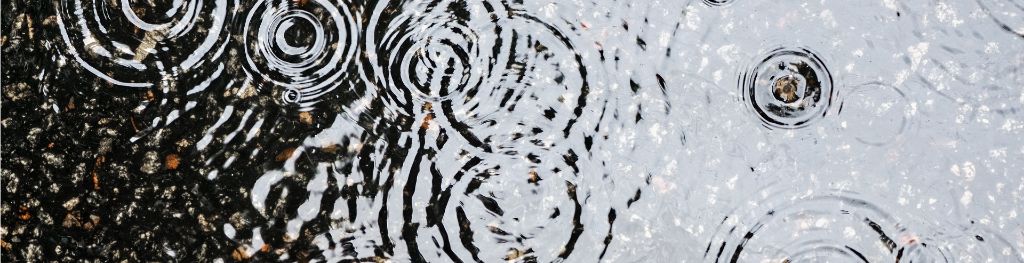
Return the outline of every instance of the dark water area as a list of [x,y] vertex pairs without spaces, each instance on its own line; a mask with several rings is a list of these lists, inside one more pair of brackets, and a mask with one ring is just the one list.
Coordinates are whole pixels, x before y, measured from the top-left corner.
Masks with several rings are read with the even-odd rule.
[[380,262],[1024,262],[1024,114],[1024,2],[1019,0],[807,1],[718,0],[639,1],[409,0],[57,0],[53,1],[4,1],[2,11],[2,56],[0,250],[2,261]]

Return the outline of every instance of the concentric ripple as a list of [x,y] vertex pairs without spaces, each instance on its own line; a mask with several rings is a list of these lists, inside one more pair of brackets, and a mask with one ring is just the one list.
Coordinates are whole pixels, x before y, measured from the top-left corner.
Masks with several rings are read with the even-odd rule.
[[321,0],[305,1],[284,1],[262,0],[257,2],[246,18],[242,43],[246,43],[245,54],[247,74],[254,78],[264,86],[271,86],[272,91],[282,103],[296,104],[300,107],[307,108],[313,105],[325,95],[341,86],[341,80],[349,70],[349,66],[358,47],[357,43],[360,30],[357,17],[348,8],[350,4],[340,1]]
[[747,70],[739,77],[739,84],[743,98],[749,109],[756,113],[765,126],[772,128],[794,129],[804,127],[809,125],[826,114],[832,100],[833,84],[832,76],[825,64],[819,57],[809,50],[801,48],[794,49],[778,48],[771,52],[751,69]]
[[486,82],[492,87],[496,71],[495,64],[502,55],[508,56],[510,47],[501,41],[503,36],[497,32],[476,32],[482,28],[495,28],[491,21],[478,21],[483,18],[472,16],[464,2],[442,3],[431,3],[423,7],[417,7],[415,1],[410,8],[424,8],[423,15],[405,14],[394,17],[386,26],[386,30],[379,43],[371,37],[369,46],[377,47],[378,74],[383,79],[390,100],[397,106],[411,111],[411,103],[427,101],[440,101],[455,97],[477,89]]
[[206,65],[221,56],[226,44],[228,29],[225,22],[231,19],[228,9],[238,3],[227,0],[212,0],[140,1],[130,0],[108,1],[86,0],[71,0],[67,1],[55,1],[58,12],[57,21],[68,57],[73,57],[82,68],[103,79],[117,85],[131,87],[149,87],[155,85],[166,76],[184,74]]
[[838,191],[822,194],[809,191],[802,193],[782,191],[768,194],[767,199],[750,203],[750,207],[737,208],[736,214],[725,217],[707,248],[704,257],[708,262],[904,262],[908,256],[919,259],[938,259],[945,258],[943,253],[926,243],[924,239],[910,230],[880,204],[861,198],[856,194]]

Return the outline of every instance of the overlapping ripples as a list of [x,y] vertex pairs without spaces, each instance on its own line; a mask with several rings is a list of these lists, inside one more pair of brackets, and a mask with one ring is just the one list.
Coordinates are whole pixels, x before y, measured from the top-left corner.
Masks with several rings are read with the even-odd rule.
[[[221,211],[208,212],[221,250],[200,256],[237,260],[410,261],[442,262],[644,260],[651,257],[630,253],[671,249],[688,259],[715,262],[1022,262],[1017,205],[1022,203],[1019,177],[1021,116],[1021,4],[1017,1],[909,3],[809,3],[742,0],[711,0],[664,3],[528,3],[487,0],[311,0],[238,2],[230,0],[120,1],[69,0],[54,2],[63,61],[135,108],[117,111],[131,119],[130,157],[142,160],[131,169],[153,176],[173,174],[199,180]],[[780,181],[791,184],[749,188],[751,184]],[[951,214],[966,220],[937,220]],[[679,242],[656,243],[652,236]]]
[[[135,141],[159,128],[175,121],[197,105],[195,100],[183,101],[198,91],[205,89],[225,73],[224,59],[231,32],[230,22],[233,16],[232,8],[239,4],[235,1],[58,1],[55,6],[58,13],[56,17],[65,57],[79,67],[74,69],[84,74],[95,76],[114,87],[110,92],[115,92],[119,89],[130,89],[137,92],[138,103],[131,113],[139,118],[133,117],[132,124],[137,132],[131,140]],[[58,87],[59,92],[79,92],[70,87]]]
[[508,8],[499,2],[427,2],[389,3],[379,5],[370,21],[380,21],[368,32],[367,45],[377,49],[369,57],[370,79],[375,80],[382,89],[382,100],[403,115],[432,116],[430,120],[441,122],[459,134],[466,142],[487,152],[497,151],[491,147],[516,137],[537,133],[554,134],[560,131],[565,138],[585,107],[588,90],[587,75],[580,58],[567,37],[552,26],[533,17]]
[[496,1],[393,1],[379,3],[370,19],[377,22],[368,29],[367,46],[376,48],[368,57],[368,77],[381,87],[381,99],[396,115],[412,117],[409,136],[401,139],[407,146],[401,147],[403,166],[394,177],[393,193],[388,200],[402,206],[386,206],[388,222],[402,222],[398,249],[404,249],[411,260],[447,261],[550,260],[569,257],[583,230],[578,189],[578,145],[570,138],[573,124],[581,115],[588,90],[587,73],[572,43],[558,28]]
[[[365,63],[361,64],[367,86],[378,87],[368,111],[380,111],[384,132],[345,128],[359,126],[345,118],[336,118],[331,127],[306,140],[286,157],[284,165],[260,176],[253,187],[252,204],[269,222],[249,235],[237,236],[242,244],[238,251],[245,257],[256,256],[260,246],[278,247],[280,242],[308,242],[323,250],[319,257],[344,259],[391,258],[409,260],[491,261],[496,260],[548,260],[568,258],[583,233],[581,195],[578,189],[582,147],[580,134],[571,132],[585,105],[588,88],[587,72],[570,40],[558,28],[497,2],[379,2],[370,18],[378,23],[367,26]],[[332,146],[338,129],[354,132],[353,140],[374,142],[326,155],[336,161],[303,164],[303,158],[320,159],[325,146]],[[306,184],[310,195],[300,204],[286,198],[296,186]],[[284,231],[273,231],[274,222],[287,222]],[[315,177],[299,176],[305,171],[316,173]]]

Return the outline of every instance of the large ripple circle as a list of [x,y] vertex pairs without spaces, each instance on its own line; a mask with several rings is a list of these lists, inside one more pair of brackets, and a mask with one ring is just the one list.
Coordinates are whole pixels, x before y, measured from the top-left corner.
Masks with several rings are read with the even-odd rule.
[[[455,130],[469,144],[488,152],[498,151],[494,147],[526,134],[566,136],[582,113],[589,87],[581,56],[568,38],[556,27],[535,17],[505,10],[501,3],[480,2],[464,3],[440,3],[428,1],[417,1],[376,8],[372,21],[378,21],[368,32],[367,47],[373,49],[370,56],[368,78],[379,85],[381,97],[388,110],[414,116],[423,111],[436,111],[446,127]],[[385,12],[392,9],[415,10],[393,14]]]
[[705,259],[709,262],[901,262],[908,259],[945,259],[944,252],[929,243],[934,240],[919,235],[907,227],[903,219],[886,208],[886,204],[880,203],[854,193],[836,190],[828,193],[801,192],[785,189],[768,194],[764,199],[750,201],[748,206],[737,207],[734,214],[724,218],[711,241],[705,249]]
[[85,70],[115,85],[131,87],[148,87],[156,85],[163,75],[185,73],[209,64],[222,55],[227,41],[227,21],[231,20],[229,8],[238,3],[225,0],[138,1],[132,0],[99,1],[95,0],[70,0],[57,2],[57,20],[63,42],[66,46],[66,55],[73,58]]
[[[469,12],[466,3],[438,3],[426,1],[412,1],[397,6],[380,5],[371,20],[376,21],[375,30],[368,31],[367,46],[372,49],[370,78],[383,87],[383,98],[390,108],[408,114],[415,110],[413,106],[452,100],[467,96],[471,97],[481,89],[493,88],[500,72],[499,63],[505,61],[510,52],[507,37],[510,32],[503,32],[490,20],[480,20],[479,14]],[[381,7],[414,10],[419,12],[404,12],[389,14]]]

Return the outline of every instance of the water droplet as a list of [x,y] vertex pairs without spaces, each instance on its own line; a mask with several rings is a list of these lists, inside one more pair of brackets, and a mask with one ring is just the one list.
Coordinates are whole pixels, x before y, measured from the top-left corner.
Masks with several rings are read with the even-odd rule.
[[289,88],[284,91],[283,94],[282,98],[284,102],[289,103],[296,103],[302,100],[302,95],[300,91],[296,89],[293,89]]

